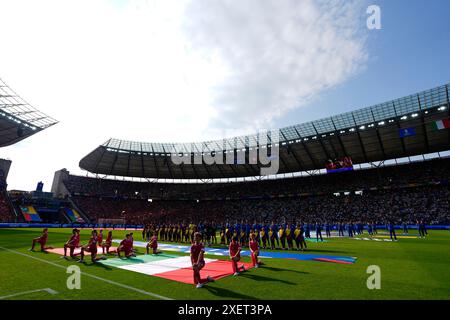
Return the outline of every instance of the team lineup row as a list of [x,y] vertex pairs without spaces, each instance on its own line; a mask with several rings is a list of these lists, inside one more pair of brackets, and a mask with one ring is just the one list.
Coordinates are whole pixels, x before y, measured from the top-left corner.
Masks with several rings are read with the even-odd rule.
[[[69,256],[73,259],[78,259],[78,262],[83,263],[86,253],[90,254],[92,264],[107,259],[106,256],[98,257],[98,248],[101,248],[103,255],[113,255],[123,259],[129,259],[136,256],[136,251],[133,245],[134,240],[133,233],[128,233],[115,250],[111,250],[113,241],[113,232],[109,230],[105,241],[103,241],[103,230],[92,230],[88,243],[83,246],[80,242],[80,230],[76,228],[72,230],[72,234],[69,239],[64,245],[64,254],[61,258],[68,259],[67,250],[69,250]],[[204,253],[205,255],[205,247],[202,241],[204,236],[199,232],[193,232],[190,250],[190,257],[192,266],[194,283],[197,288],[201,288],[205,283],[214,281],[213,277],[207,276],[202,278],[200,274],[201,269],[205,266]],[[242,247],[237,237],[233,237],[229,244],[229,254],[233,275],[237,276],[241,271],[245,271],[245,265],[238,265],[241,258],[240,254]],[[253,267],[258,268],[262,263],[258,258],[260,249],[259,244],[256,238],[256,234],[252,233],[248,243],[251,253],[251,258]],[[34,251],[36,244],[40,244],[40,250],[44,252],[54,248],[47,246],[48,238],[48,229],[43,229],[42,235],[32,240],[32,246],[29,251]],[[158,238],[156,234],[152,235],[146,246],[146,254],[151,254],[156,255],[162,253],[158,248]],[[81,252],[74,252],[79,248]]]

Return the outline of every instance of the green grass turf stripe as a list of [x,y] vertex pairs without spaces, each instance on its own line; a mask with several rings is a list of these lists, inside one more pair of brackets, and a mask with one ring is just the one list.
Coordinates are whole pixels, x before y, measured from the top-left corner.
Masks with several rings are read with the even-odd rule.
[[116,258],[105,260],[99,261],[104,265],[116,267],[117,267],[135,264],[145,263],[150,262],[157,261],[174,258],[178,258],[180,256],[175,255],[165,254],[158,254],[156,255],[141,255],[127,259]]
[[305,240],[309,242],[320,243],[322,242],[325,243],[329,241],[324,239],[323,241],[321,241],[319,240],[318,242],[316,238],[306,238]]
[[[87,263],[80,266],[82,271],[123,284],[176,299],[214,300],[219,299],[265,299],[288,300],[296,299],[390,300],[397,299],[406,300],[450,300],[450,274],[447,269],[450,264],[450,230],[431,230],[427,239],[401,239],[396,243],[376,241],[357,241],[347,238],[331,238],[327,244],[308,243],[308,250],[304,254],[338,255],[358,257],[358,263],[350,265],[319,262],[306,263],[298,260],[282,259],[263,259],[265,266],[244,273],[237,277],[228,277],[197,290],[194,286],[103,265],[90,263],[90,257],[86,257]],[[33,300],[45,299],[54,300],[64,299],[75,300],[109,300],[150,299],[148,295],[113,285],[82,275],[82,290],[68,290],[66,286],[67,275],[64,268],[59,268],[8,252],[0,249],[0,296],[12,294],[17,292],[49,287],[58,291],[58,295],[49,295],[44,292],[11,298]],[[19,251],[67,267],[76,262],[63,260],[54,254],[28,253],[31,241],[42,233],[42,229],[6,229],[0,228],[0,246]],[[370,265],[378,265],[381,269],[381,290],[367,290],[366,282],[369,275],[366,268]],[[71,228],[64,229],[49,229],[49,246],[61,247],[71,235]],[[83,243],[89,240],[91,230],[86,229],[81,231]],[[123,238],[128,231],[117,231],[113,232],[115,238]],[[229,260],[227,256],[210,256],[216,258]],[[251,258],[243,257],[242,262],[249,262]],[[169,252],[175,255],[182,254]]]
[[[120,283],[107,279],[91,274],[84,272],[80,272],[80,274],[106,283],[120,287],[140,293],[146,295],[151,296],[163,300],[173,300],[167,297],[150,292],[146,291],[136,288]],[[27,254],[14,250],[3,247],[0,246],[0,249],[19,255],[32,259],[60,268],[67,270],[65,266],[60,265],[56,263],[35,257],[29,254]]]

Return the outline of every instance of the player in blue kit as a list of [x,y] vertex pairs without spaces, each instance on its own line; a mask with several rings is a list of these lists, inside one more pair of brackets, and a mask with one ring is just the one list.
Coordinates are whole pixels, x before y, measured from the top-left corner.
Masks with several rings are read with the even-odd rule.
[[325,225],[326,237],[329,237],[327,238],[331,237],[331,227],[330,223],[327,222]]
[[322,231],[322,224],[318,222],[317,221],[315,226],[316,236],[316,241],[319,242],[319,236],[322,243],[323,242]]
[[345,227],[344,223],[340,222],[339,221],[338,228],[338,235],[340,236],[344,236],[344,233]]
[[397,241],[396,233],[395,230],[395,226],[393,222],[394,221],[390,221],[388,225],[390,235],[390,239],[393,241]]

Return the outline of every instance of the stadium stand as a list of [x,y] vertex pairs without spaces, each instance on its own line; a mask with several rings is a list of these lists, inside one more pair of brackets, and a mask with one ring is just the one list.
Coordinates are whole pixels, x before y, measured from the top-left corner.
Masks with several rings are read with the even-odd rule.
[[[435,88],[372,106],[325,118],[265,132],[211,141],[179,143],[141,142],[116,139],[110,139],[80,160],[79,167],[97,175],[133,177],[152,179],[197,180],[228,179],[261,176],[263,169],[269,167],[256,152],[272,157],[269,161],[278,163],[276,174],[281,175],[323,169],[329,161],[350,157],[351,161],[355,165],[445,151],[449,150],[450,140],[445,126],[439,125],[448,122],[450,105],[449,85],[443,85]],[[206,164],[205,158],[213,160],[213,164]]]
[[[439,124],[448,122],[450,105],[449,84],[357,110],[266,132],[211,141],[176,143],[137,142],[111,138],[80,160],[79,167],[95,174],[96,178],[74,176],[64,169],[56,172],[52,188],[54,194],[62,197],[69,196],[77,208],[94,222],[100,219],[124,219],[128,223],[143,223],[154,221],[166,223],[195,222],[211,220],[221,223],[234,220],[281,221],[300,219],[311,223],[316,222],[358,221],[382,223],[388,221],[411,221],[425,219],[429,223],[449,223],[448,202],[449,159],[441,156],[441,152],[449,152],[450,138],[447,127]],[[267,166],[256,154],[263,149],[279,166],[275,173],[261,174]],[[147,182],[104,179],[111,176],[143,179]],[[397,159],[407,159],[407,164],[397,165]],[[438,154],[438,159],[430,160],[424,156]],[[206,157],[216,160],[211,163],[204,161]],[[417,157],[424,161],[411,161],[411,157]],[[187,161],[178,162],[182,156]]]
[[171,222],[213,220],[217,222],[240,220],[256,221],[291,220],[332,222],[343,221],[373,221],[381,223],[387,220],[406,221],[414,222],[419,219],[425,219],[430,223],[450,223],[450,218],[448,201],[450,195],[448,186],[450,159],[436,159],[417,163],[298,178],[231,183],[191,184],[146,183],[90,178],[71,175],[65,184],[72,194],[72,198],[83,211],[94,220],[101,218],[125,218],[128,223],[144,223],[148,220]]
[[0,222],[12,222],[16,219],[14,219],[14,215],[12,211],[5,191],[4,190],[0,190]]
[[72,194],[104,196],[116,196],[149,199],[161,199],[174,200],[189,199],[194,200],[198,199],[205,200],[212,199],[231,198],[238,199],[248,197],[300,194],[331,193],[337,192],[366,190],[377,187],[396,187],[411,184],[433,184],[449,180],[449,159],[436,159],[427,161],[401,165],[351,171],[333,174],[324,174],[293,178],[241,182],[188,184],[184,183],[145,183],[84,177],[72,175],[63,183]]

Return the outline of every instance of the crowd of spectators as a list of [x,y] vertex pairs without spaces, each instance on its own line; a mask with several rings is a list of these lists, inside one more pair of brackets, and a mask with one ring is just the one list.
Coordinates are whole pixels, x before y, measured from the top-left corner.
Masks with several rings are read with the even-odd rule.
[[156,199],[177,200],[182,199],[210,199],[233,198],[238,199],[252,197],[289,194],[312,193],[332,193],[340,191],[348,191],[367,190],[371,188],[398,187],[413,183],[418,184],[432,184],[437,182],[449,180],[450,164],[450,159],[437,159],[428,161],[415,163],[330,174],[314,175],[302,177],[273,180],[221,183],[165,183],[137,182],[83,177],[72,175],[64,182],[68,190],[73,194],[78,194],[102,196],[118,196],[145,199],[151,198]]
[[[114,219],[122,218],[128,223],[137,224],[154,223],[196,223],[207,220],[222,223],[247,220],[267,223],[271,221],[295,221],[331,223],[346,221],[358,221],[380,223],[388,221],[416,223],[418,219],[435,224],[450,224],[449,191],[449,159],[441,159],[426,162],[358,171],[289,179],[253,182],[188,185],[184,184],[160,184],[128,182],[71,176],[66,186],[73,192],[72,198],[83,211],[96,222],[100,218]],[[144,189],[149,193],[159,189],[168,190],[171,196],[160,199],[152,198],[152,193],[143,198]]]
[[9,222],[14,221],[14,220],[10,206],[8,200],[7,201],[6,191],[2,190],[0,190],[0,222]]

